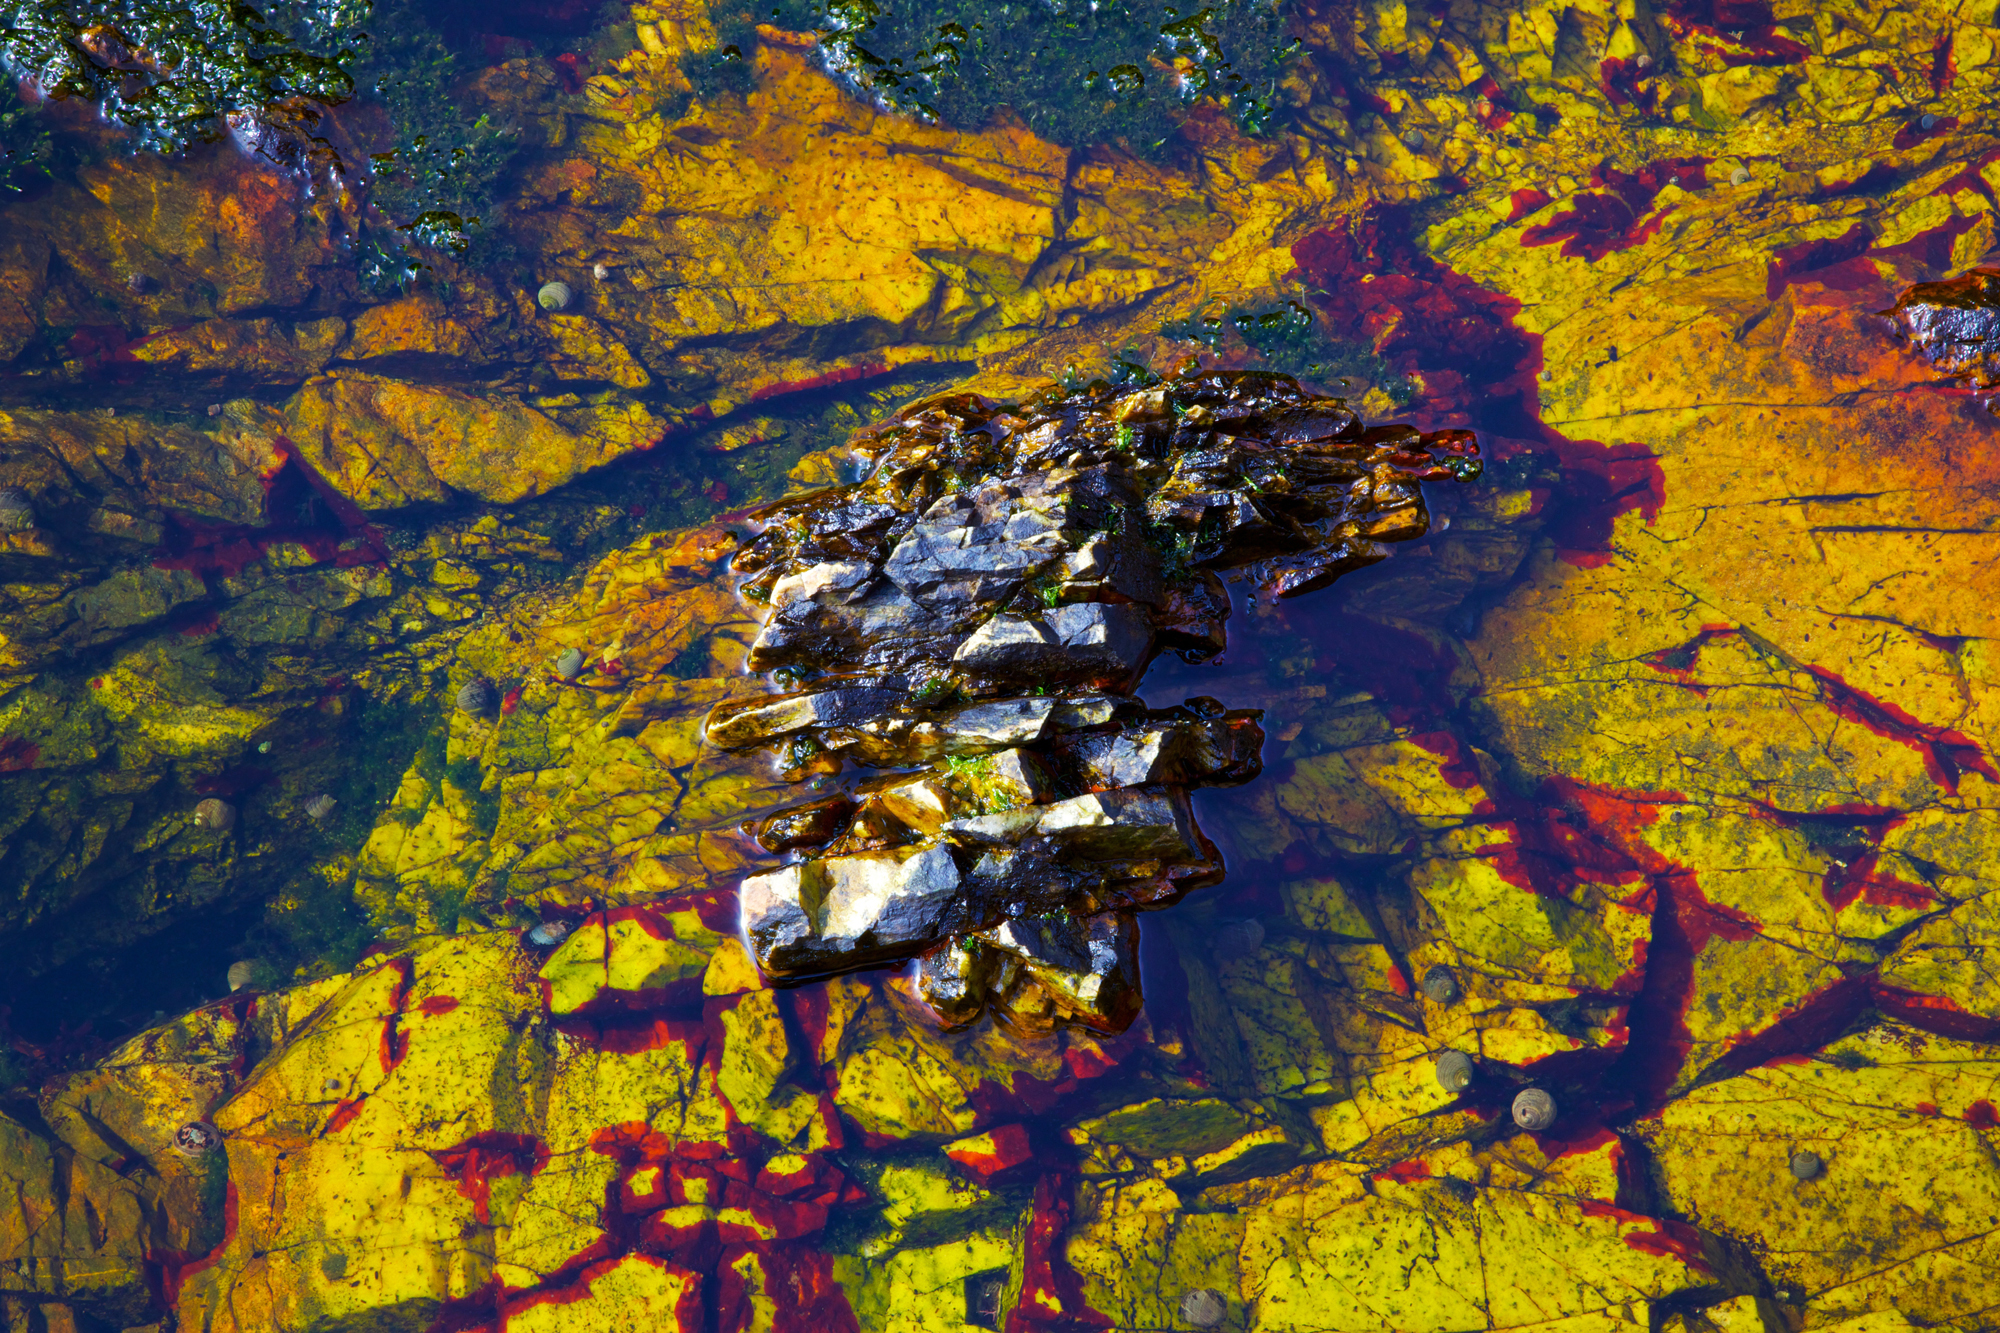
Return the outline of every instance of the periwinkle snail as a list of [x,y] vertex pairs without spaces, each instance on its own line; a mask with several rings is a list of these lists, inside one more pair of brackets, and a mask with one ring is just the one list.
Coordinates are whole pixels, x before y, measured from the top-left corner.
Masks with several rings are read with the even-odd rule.
[[1472,1060],[1466,1053],[1454,1050],[1445,1052],[1438,1057],[1435,1067],[1435,1077],[1440,1087],[1446,1091],[1455,1094],[1463,1091],[1471,1085],[1474,1079],[1475,1069]]
[[542,286],[537,293],[538,304],[546,311],[556,312],[566,309],[572,301],[573,293],[567,285],[559,281],[552,281]]
[[1512,1103],[1512,1116],[1518,1127],[1531,1132],[1540,1132],[1550,1127],[1557,1118],[1558,1108],[1551,1094],[1539,1088],[1527,1088],[1518,1094]]
[[198,1158],[215,1152],[223,1146],[223,1135],[217,1127],[207,1121],[195,1120],[183,1124],[175,1133],[172,1144],[176,1152],[185,1157]]
[[35,514],[31,501],[24,490],[14,487],[0,489],[0,530],[17,531],[32,527],[35,522]]
[[211,797],[197,804],[194,814],[194,821],[197,827],[214,831],[225,831],[234,824],[236,813],[235,808],[225,801]]
[[1421,985],[1426,997],[1439,1006],[1449,1006],[1459,998],[1461,991],[1455,975],[1450,968],[1438,964],[1427,970],[1423,977]]
[[564,681],[574,681],[581,676],[585,663],[585,656],[579,648],[569,647],[561,651],[555,659],[554,668],[555,674]]
[[498,701],[497,693],[491,682],[482,676],[470,681],[459,690],[456,696],[456,705],[463,712],[477,716],[491,713]]

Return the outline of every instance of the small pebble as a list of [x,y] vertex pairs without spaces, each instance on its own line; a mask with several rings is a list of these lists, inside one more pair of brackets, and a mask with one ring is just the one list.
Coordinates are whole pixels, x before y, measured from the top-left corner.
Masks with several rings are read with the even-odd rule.
[[1179,1303],[1178,1312],[1181,1320],[1197,1329],[1210,1329],[1220,1327],[1227,1315],[1227,1302],[1219,1291],[1209,1288],[1196,1288],[1186,1292]]
[[175,1151],[186,1157],[198,1158],[219,1150],[224,1142],[221,1131],[211,1123],[195,1120],[184,1124],[174,1133],[173,1144]]
[[1928,113],[1924,113],[1919,120],[1919,125],[1922,130],[1928,131],[1934,128],[1937,123],[1937,119],[1935,115]]
[[1800,1181],[1812,1180],[1821,1175],[1824,1169],[1824,1162],[1817,1154],[1809,1151],[1802,1151],[1793,1155],[1790,1161],[1790,1169],[1793,1176]]
[[1512,1104],[1512,1115],[1515,1122],[1522,1129],[1537,1132],[1547,1129],[1557,1119],[1557,1106],[1552,1096],[1542,1089],[1528,1088],[1519,1093]]
[[1253,917],[1225,923],[1214,934],[1214,949],[1216,956],[1225,960],[1249,957],[1262,947],[1267,933],[1261,923]]
[[1448,1006],[1457,1000],[1461,992],[1455,976],[1449,967],[1438,965],[1427,970],[1422,980],[1422,988],[1427,998],[1441,1006]]
[[235,807],[217,798],[209,798],[199,802],[195,809],[195,824],[201,828],[217,831],[225,831],[233,825],[236,815]]
[[1440,1087],[1446,1091],[1455,1094],[1463,1091],[1474,1082],[1475,1070],[1471,1058],[1462,1051],[1445,1051],[1438,1057],[1435,1067],[1435,1077]]
[[550,282],[541,287],[537,294],[538,304],[544,309],[550,311],[561,311],[569,306],[573,295],[570,288],[562,282]]
[[257,752],[261,755],[266,755],[270,753],[273,745],[270,741],[260,742],[257,748]]

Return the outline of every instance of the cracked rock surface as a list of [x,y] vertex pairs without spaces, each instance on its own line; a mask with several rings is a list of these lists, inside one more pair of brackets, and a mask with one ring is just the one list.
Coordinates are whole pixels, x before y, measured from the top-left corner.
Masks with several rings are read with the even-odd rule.
[[[625,9],[583,69],[505,48],[472,81],[524,146],[494,219],[519,263],[366,292],[341,248],[369,204],[216,147],[169,160],[114,150],[87,112],[59,123],[81,165],[0,212],[0,1323],[8,1333],[537,1333],[1175,1330],[1214,1310],[1232,1333],[1980,1333],[2000,1327],[2000,821],[1990,295],[2000,174],[1990,110],[2000,71],[1990,2],[1289,4],[1288,104],[1257,137],[1198,105],[1166,158],[1040,144],[1018,126],[916,126],[845,97],[809,33],[736,34],[749,91],[691,96],[680,57],[720,49],[721,9],[648,0]],[[1372,422],[1478,433],[1477,481],[1387,479],[1410,537],[1307,597],[1245,598],[1311,584],[1338,542],[1272,522],[1271,437],[1144,404],[1142,386],[1026,399],[1033,386],[1197,357],[1190,385],[1281,369]],[[997,882],[1038,907],[935,928],[1008,853],[1038,868]],[[792,922],[797,976],[739,929],[759,881]],[[1511,1110],[1530,1091],[1555,1109],[1532,1131]],[[1228,878],[1162,905],[1217,863]],[[1125,496],[1126,526],[1084,516]]]

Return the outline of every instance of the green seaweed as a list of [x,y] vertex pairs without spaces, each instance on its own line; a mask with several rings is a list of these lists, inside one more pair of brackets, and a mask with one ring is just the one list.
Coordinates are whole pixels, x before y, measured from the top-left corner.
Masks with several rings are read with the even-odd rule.
[[1222,0],[1191,11],[1160,0],[1010,0],[1000,5],[964,0],[778,0],[770,21],[789,28],[818,30],[824,67],[856,95],[892,111],[972,129],[981,128],[1006,106],[1039,136],[1063,146],[1116,142],[1143,156],[1158,156],[1173,139],[1189,105],[1206,101],[1222,106],[1248,133],[1267,133],[1279,105],[1278,85],[1297,50],[1278,0]]
[[55,153],[52,140],[38,108],[22,105],[14,80],[0,78],[0,191],[19,193],[49,178],[52,174]]
[[1273,304],[1231,307],[1221,315],[1193,316],[1162,325],[1159,333],[1166,338],[1197,343],[1215,352],[1236,344],[1255,354],[1264,369],[1320,382],[1343,380],[1365,383],[1379,388],[1399,407],[1407,406],[1417,397],[1416,388],[1367,345],[1330,337],[1310,307],[1296,299]]

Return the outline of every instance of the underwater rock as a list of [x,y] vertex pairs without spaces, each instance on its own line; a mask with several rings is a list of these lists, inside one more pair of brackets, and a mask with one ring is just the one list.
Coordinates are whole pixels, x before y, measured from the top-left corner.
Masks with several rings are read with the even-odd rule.
[[1903,293],[1893,307],[1881,313],[1892,321],[1927,361],[1951,377],[1967,379],[1976,388],[1987,389],[2000,385],[2000,268],[1976,268],[1948,280],[1914,284]]
[[27,493],[20,488],[10,487],[0,491],[0,530],[17,531],[34,527],[35,513]]
[[[1470,432],[1363,426],[1342,400],[1314,397],[1282,375],[1191,372],[1167,382],[1122,391],[1102,382],[1009,407],[964,394],[923,401],[855,443],[876,464],[870,480],[777,503],[756,515],[767,526],[735,556],[746,599],[769,609],[747,665],[794,682],[786,693],[729,701],[710,711],[706,739],[725,750],[770,745],[798,777],[840,765],[932,769],[863,783],[850,801],[818,801],[765,819],[756,835],[765,849],[806,858],[741,884],[744,931],[765,974],[792,981],[919,957],[916,987],[949,1026],[970,1022],[985,1008],[1025,1030],[1068,1024],[1116,1032],[1138,1011],[1135,913],[1220,881],[1223,866],[1192,818],[1188,789],[1242,783],[1261,771],[1259,715],[1204,698],[1153,710],[1130,694],[1154,654],[1171,649],[1194,661],[1219,653],[1229,605],[1215,572],[1241,569],[1269,597],[1314,590],[1429,529],[1419,483],[1477,476],[1477,451]],[[1262,946],[1262,923],[1238,920],[1218,935],[1218,954],[1244,957]]]
[[235,824],[236,810],[232,805],[218,798],[209,798],[198,803],[195,809],[194,820],[197,827],[215,831],[226,831]]
[[1216,930],[1214,947],[1217,957],[1225,960],[1249,957],[1262,947],[1266,934],[1263,925],[1253,917],[1228,923]]

